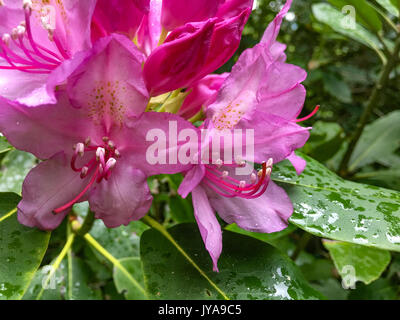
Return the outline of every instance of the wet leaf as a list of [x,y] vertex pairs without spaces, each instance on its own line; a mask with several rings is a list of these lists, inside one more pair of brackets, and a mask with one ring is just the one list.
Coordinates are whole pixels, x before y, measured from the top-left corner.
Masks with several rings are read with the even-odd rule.
[[204,247],[197,225],[193,224],[181,224],[167,230],[180,248],[183,249],[200,269],[200,271],[195,268],[192,262],[185,258],[181,251],[169,241],[159,232],[153,229],[146,231],[141,237],[141,255],[147,288],[151,298],[160,299],[221,299],[225,296],[231,299],[319,299],[323,297],[308,285],[298,268],[290,259],[275,248],[265,243],[252,238],[227,231],[223,231],[223,250],[218,265],[219,269],[218,273],[212,271],[212,264],[208,253]]
[[8,143],[4,136],[0,136],[0,154],[12,150],[13,147]]
[[391,1],[392,0],[376,0],[377,2],[391,14],[398,17],[399,15],[399,9],[394,6]]
[[9,193],[1,193],[0,196],[0,287],[0,299],[20,299],[28,287],[36,271],[39,267],[47,248],[50,236],[50,233],[41,231],[23,226],[18,222],[16,212],[16,207],[21,198],[15,194]]
[[343,277],[347,276],[350,268],[354,271],[354,281],[361,281],[366,284],[369,284],[379,278],[390,262],[391,256],[388,251],[357,245],[355,244],[337,241],[324,241],[323,243],[325,247],[329,252],[340,275]]
[[135,257],[133,258],[126,258],[119,260],[123,267],[128,271],[129,275],[122,271],[118,268],[114,266],[114,282],[117,289],[119,293],[123,293],[127,300],[137,300],[148,299],[138,287],[132,282],[131,277],[135,279],[143,289],[145,288],[143,272],[141,262],[139,257]]
[[344,180],[310,157],[301,155],[307,162],[307,166],[302,175],[298,176],[289,162],[285,161],[275,166],[273,172],[273,180],[286,189],[294,205],[294,213],[290,219],[290,222],[315,235],[326,238],[354,243],[377,248],[400,251],[400,192],[390,190],[373,186],[360,184]]
[[0,192],[13,192],[21,195],[22,185],[25,178],[30,169],[34,167],[36,163],[36,158],[32,155],[28,153],[18,150],[14,150],[7,153],[2,162],[2,169],[0,172]]

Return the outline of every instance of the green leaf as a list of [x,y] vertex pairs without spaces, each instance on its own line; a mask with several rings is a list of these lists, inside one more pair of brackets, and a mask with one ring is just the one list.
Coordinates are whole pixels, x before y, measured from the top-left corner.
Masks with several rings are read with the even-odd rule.
[[376,0],[384,9],[395,16],[399,17],[399,9],[398,9],[392,4],[391,0]]
[[42,290],[44,291],[41,295],[41,300],[62,300],[65,292],[65,275],[63,270],[64,266],[61,264],[60,268],[57,269],[52,279],[46,285],[46,279],[49,275],[52,266],[48,265],[44,266],[37,270],[24,295],[22,299],[25,300],[36,300]]
[[366,27],[375,32],[382,30],[382,23],[379,16],[373,8],[369,5],[367,1],[359,0],[327,0],[341,11],[344,6],[350,5],[354,7],[356,12],[356,17],[357,21],[364,25]]
[[252,238],[227,231],[223,231],[223,250],[218,263],[219,272],[213,272],[210,256],[204,247],[197,225],[193,224],[181,224],[168,229],[168,237],[153,229],[146,231],[141,237],[141,256],[147,288],[151,298],[158,299],[252,299],[319,299],[323,297],[308,285],[298,268],[290,259],[275,248],[265,243]]
[[360,182],[379,186],[395,190],[400,191],[400,166],[398,167],[394,167],[391,169],[385,170],[371,171],[361,172],[353,177]]
[[323,78],[324,88],[330,95],[337,98],[340,102],[347,103],[351,103],[352,101],[352,93],[350,88],[348,84],[341,79],[334,75],[330,73],[325,73]]
[[[139,255],[140,236],[148,227],[140,221],[133,221],[127,226],[123,226],[116,228],[107,228],[101,220],[96,220],[96,221],[90,233],[106,250],[116,258],[119,259],[127,257],[138,257]],[[102,261],[107,261],[95,251],[94,251],[97,257]]]
[[18,150],[14,150],[7,153],[2,162],[2,166],[3,168],[0,172],[0,192],[13,192],[21,195],[22,184],[27,174],[33,167],[36,163],[36,158],[32,155],[28,153]]
[[361,283],[357,286],[356,290],[352,290],[349,296],[349,300],[398,300],[399,297],[396,291],[397,288],[392,285],[387,279],[378,279],[378,280],[369,285],[365,285]]
[[9,144],[4,136],[0,136],[0,154],[12,150],[13,147]]
[[390,0],[391,4],[395,7],[400,10],[400,0]]
[[354,281],[361,281],[366,284],[369,284],[378,279],[389,264],[391,259],[391,255],[388,251],[357,245],[355,244],[337,241],[323,241],[324,246],[329,252],[340,275],[344,277],[348,275],[349,266],[354,270]]
[[354,29],[345,28],[342,24],[342,22],[345,17],[342,13],[330,5],[326,3],[317,3],[312,6],[313,13],[317,20],[328,25],[334,30],[339,33],[346,36],[367,46],[375,50],[382,59],[385,59],[380,49],[380,43],[378,38],[369,31],[363,27],[356,23]]
[[114,270],[114,282],[117,289],[119,293],[123,293],[127,300],[138,300],[147,299],[147,298],[142,291],[138,290],[137,286],[133,284],[130,280],[130,276],[137,280],[140,285],[144,288],[145,287],[142,266],[139,257],[134,257],[132,258],[126,258],[119,260],[123,267],[129,272],[129,276],[119,268],[115,267]]
[[275,166],[273,172],[273,180],[286,189],[293,203],[295,211],[289,221],[308,232],[321,237],[365,245],[389,250],[400,251],[400,193],[398,192],[373,186],[360,184],[344,180],[310,157],[301,155],[307,162],[307,166],[302,175],[298,176],[289,162],[285,161]]
[[66,285],[66,300],[97,300],[101,299],[101,291],[90,286],[90,282],[91,274],[88,267],[85,262],[81,259],[75,256],[71,253],[68,254],[68,259],[64,260],[63,263],[64,267],[62,269],[66,273],[65,277]]
[[16,212],[16,207],[21,197],[11,193],[2,193],[0,196],[0,287],[0,299],[20,299],[28,287],[36,271],[39,267],[47,248],[50,236],[50,233],[41,231],[23,226],[18,222]]
[[366,126],[350,160],[349,169],[352,172],[368,164],[374,163],[393,155],[396,150],[400,147],[400,111],[394,111],[379,119],[367,126]]
[[339,150],[342,144],[344,138],[344,134],[343,130],[339,124],[320,121],[317,121],[313,126],[310,137],[303,149],[302,148],[303,152],[315,159],[322,162],[331,159]]
[[270,244],[280,249],[280,248],[282,244],[281,238],[286,236],[288,235],[297,229],[297,227],[291,224],[286,228],[282,231],[268,234],[266,233],[261,233],[251,232],[243,229],[239,227],[235,224],[232,224],[225,227],[226,230],[252,237]]

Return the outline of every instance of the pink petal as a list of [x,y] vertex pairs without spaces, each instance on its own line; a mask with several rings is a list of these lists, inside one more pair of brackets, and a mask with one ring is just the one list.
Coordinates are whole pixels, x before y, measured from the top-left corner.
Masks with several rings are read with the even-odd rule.
[[74,106],[89,108],[94,115],[98,114],[105,126],[109,128],[114,124],[120,125],[123,121],[125,117],[136,117],[145,111],[148,100],[148,94],[143,79],[141,75],[143,56],[133,43],[123,36],[115,34],[109,37],[103,38],[94,44],[90,54],[68,79],[68,92]]
[[213,209],[210,205],[210,203],[205,192],[200,185],[193,190],[192,195],[194,210],[195,217],[205,246],[211,257],[213,262],[213,270],[218,272],[217,263],[222,250],[222,234],[220,225],[216,217]]
[[280,30],[280,29],[283,19],[286,15],[290,9],[292,2],[292,0],[287,0],[285,4],[281,10],[271,23],[270,23],[265,32],[262,38],[261,42],[263,43],[268,47],[270,47],[275,42]]
[[186,173],[184,178],[178,189],[178,194],[180,194],[182,198],[186,198],[189,194],[191,192],[199,185],[204,177],[205,173],[205,169],[204,165],[194,165],[192,169],[191,169]]
[[217,12],[216,16],[224,19],[229,18],[236,16],[246,9],[252,9],[254,0],[228,0],[220,6]]
[[56,106],[52,105],[47,105],[31,108],[14,103],[0,97],[0,130],[7,138],[10,143],[18,149],[32,153],[37,157],[41,159],[46,159],[61,151],[71,154],[73,145],[79,142],[83,142],[88,137],[96,138],[98,135],[96,128],[88,122],[89,118],[86,110],[73,108],[70,104],[68,98],[64,95],[58,95],[59,102]]
[[228,198],[221,196],[210,190],[207,190],[207,195],[212,206],[218,213],[221,218],[226,222],[230,224],[235,223],[243,229],[254,232],[269,233],[281,231],[287,227],[289,218],[293,212],[293,207],[291,202],[285,191],[270,180],[269,186],[263,195],[256,199]]
[[206,20],[215,16],[219,6],[225,1],[223,0],[198,0],[190,2],[190,3],[186,0],[163,0],[162,7],[162,15],[161,19],[163,27],[167,30],[170,31],[187,23],[192,22],[198,22]]
[[193,116],[203,108],[204,112],[208,106],[214,102],[217,96],[218,92],[224,81],[229,74],[225,73],[223,74],[212,74],[208,75],[202,79],[192,85],[188,90],[190,93],[185,99],[183,104],[178,113],[181,116],[187,119]]
[[175,30],[170,34],[162,46],[156,48],[148,58],[144,66],[143,72],[147,87],[152,96],[156,96],[166,92],[190,85],[194,81],[199,78],[199,74],[207,58],[215,23],[215,20],[209,20],[203,23],[194,23],[185,25],[185,26]]
[[92,41],[94,42],[100,38],[111,34],[112,33],[121,33],[126,35],[131,39],[133,39],[141,23],[144,16],[149,11],[149,0],[98,0],[94,13],[92,21]]
[[162,4],[162,0],[150,0],[150,6],[148,14],[144,16],[140,26],[137,33],[137,41],[138,45],[148,57],[151,53],[158,45],[162,31],[161,21],[160,20]]
[[[50,159],[41,163],[29,172],[24,182],[22,192],[22,199],[18,206],[18,219],[22,224],[32,227],[37,227],[44,230],[51,230],[56,228],[63,220],[69,210],[54,215],[52,211],[64,205],[73,199],[83,190],[90,180],[90,176],[82,180],[79,173],[73,171],[70,167],[70,162],[64,153],[59,153]],[[82,197],[81,201],[86,200]]]
[[137,169],[122,158],[117,163],[115,167],[112,171],[111,176],[108,181],[103,181],[92,188],[89,195],[89,201],[91,210],[95,213],[96,218],[101,218],[107,227],[112,228],[129,224],[129,222],[140,219],[147,213],[151,206],[152,198],[147,183],[147,179],[143,172]]
[[291,155],[289,155],[287,159],[291,162],[295,169],[298,175],[299,175],[304,171],[307,164],[307,163],[305,160],[298,156],[293,152]]

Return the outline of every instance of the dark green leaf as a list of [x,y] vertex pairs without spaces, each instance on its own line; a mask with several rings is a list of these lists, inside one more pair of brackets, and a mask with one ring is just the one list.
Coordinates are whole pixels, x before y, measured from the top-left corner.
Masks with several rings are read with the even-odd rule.
[[133,284],[130,277],[134,278],[139,284],[143,288],[145,287],[142,267],[140,259],[137,257],[132,258],[126,258],[119,260],[122,266],[128,271],[129,275],[124,272],[118,267],[114,267],[114,282],[117,289],[119,293],[123,293],[126,299],[129,300],[147,299],[147,298],[142,291],[138,289],[137,285]]
[[23,226],[18,222],[16,212],[16,207],[21,197],[11,193],[2,193],[0,196],[0,287],[0,299],[20,299],[28,287],[36,271],[39,267],[47,248],[50,236],[50,233],[41,231]]
[[220,299],[224,296],[234,299],[319,299],[323,297],[308,285],[301,273],[292,261],[275,248],[265,243],[252,238],[227,231],[223,231],[223,251],[218,264],[219,268],[219,273],[212,271],[211,260],[208,253],[205,249],[196,224],[182,224],[168,229],[172,237],[177,243],[180,249],[184,250],[201,271],[197,270],[192,262],[185,258],[179,250],[159,232],[153,229],[147,231],[142,235],[141,244],[141,255],[147,288],[152,298],[161,299]]

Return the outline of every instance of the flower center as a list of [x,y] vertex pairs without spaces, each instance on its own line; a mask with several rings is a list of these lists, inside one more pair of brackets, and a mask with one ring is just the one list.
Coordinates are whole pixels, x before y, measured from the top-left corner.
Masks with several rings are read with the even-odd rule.
[[[79,143],[74,146],[74,153],[71,159],[71,167],[73,171],[80,172],[80,178],[83,179],[92,174],[90,181],[82,191],[73,199],[64,205],[54,210],[53,213],[56,214],[62,212],[71,207],[81,199],[83,195],[87,192],[94,183],[100,183],[103,179],[107,180],[110,178],[112,170],[115,166],[120,155],[120,153],[113,142],[108,137],[104,137],[102,145],[92,145],[90,138],[86,139],[85,143]],[[93,155],[91,159],[86,164],[81,167],[77,167],[77,161],[78,157],[83,157],[86,153],[92,153]]]
[[9,65],[0,65],[0,69],[11,70],[18,70],[27,73],[32,73],[47,74],[59,66],[62,61],[69,58],[69,56],[59,40],[54,34],[54,30],[51,25],[42,19],[42,24],[49,34],[49,38],[56,46],[58,52],[54,52],[36,42],[33,36],[31,27],[32,3],[30,0],[23,0],[23,8],[25,16],[25,20],[21,22],[18,26],[12,29],[10,34],[6,33],[1,36],[0,45],[0,57]]
[[239,197],[247,199],[253,199],[261,196],[266,190],[268,186],[272,169],[273,160],[269,158],[268,162],[262,162],[262,169],[256,173],[254,172],[249,175],[250,184],[244,180],[240,181],[230,176],[228,170],[221,171],[222,166],[236,168],[245,166],[245,162],[243,161],[234,162],[233,164],[225,164],[222,160],[218,160],[215,165],[206,165],[206,170],[204,183],[213,190],[224,197]]

